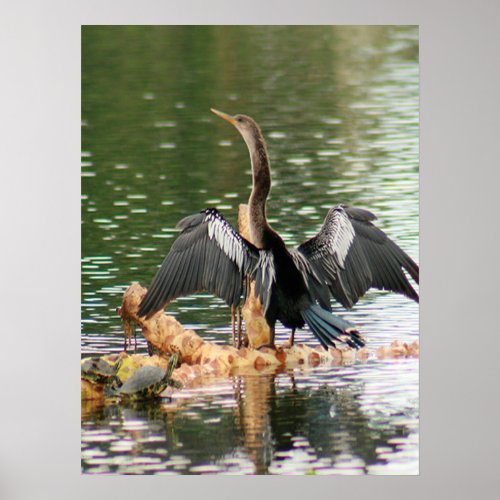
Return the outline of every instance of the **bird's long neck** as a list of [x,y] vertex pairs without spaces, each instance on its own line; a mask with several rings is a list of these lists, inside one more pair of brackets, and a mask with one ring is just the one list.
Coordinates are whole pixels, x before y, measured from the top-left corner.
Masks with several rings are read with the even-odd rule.
[[266,232],[271,231],[266,216],[266,203],[271,187],[271,182],[270,165],[266,145],[261,133],[259,133],[253,138],[252,143],[248,144],[251,159],[253,183],[252,190],[249,200],[249,222],[252,239],[253,244],[260,248],[265,248],[266,244]]

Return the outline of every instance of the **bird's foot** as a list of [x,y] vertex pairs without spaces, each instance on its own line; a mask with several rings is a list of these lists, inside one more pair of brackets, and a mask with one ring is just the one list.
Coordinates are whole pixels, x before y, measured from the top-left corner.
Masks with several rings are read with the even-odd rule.
[[237,345],[237,349],[241,349],[243,347],[249,347],[249,341],[247,336],[246,335],[241,339],[240,339]]
[[297,329],[293,328],[290,336],[288,342],[283,345],[284,348],[290,348],[294,346],[294,342],[295,330]]

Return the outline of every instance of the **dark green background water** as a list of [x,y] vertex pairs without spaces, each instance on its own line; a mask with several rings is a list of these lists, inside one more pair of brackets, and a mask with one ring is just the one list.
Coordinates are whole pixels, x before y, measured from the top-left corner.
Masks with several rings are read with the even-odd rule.
[[[345,203],[367,208],[379,216],[379,225],[418,261],[418,31],[413,27],[206,27],[84,27],[82,31],[82,355],[118,352],[123,344],[121,323],[116,313],[124,290],[134,280],[147,286],[174,239],[177,220],[211,205],[220,209],[230,221],[236,224],[238,204],[247,202],[251,184],[249,154],[236,130],[209,112],[210,107],[254,117],[262,127],[271,156],[273,187],[268,211],[272,224],[291,246],[315,234],[330,206]],[[220,472],[414,473],[418,471],[418,360],[398,360],[269,375],[256,384],[252,378],[238,377],[174,396],[181,408],[171,412],[163,407],[84,409],[82,420],[82,471],[157,472]],[[360,327],[372,349],[395,340],[412,341],[418,338],[418,306],[401,297],[372,291],[351,311],[337,310]],[[183,322],[211,340],[226,343],[230,337],[228,308],[219,300],[204,294],[181,299],[167,308]],[[308,331],[298,332],[297,341],[315,343]],[[260,403],[261,412],[248,412],[248,398]],[[139,338],[139,350],[144,351],[144,342]],[[287,334],[278,330],[279,341]]]

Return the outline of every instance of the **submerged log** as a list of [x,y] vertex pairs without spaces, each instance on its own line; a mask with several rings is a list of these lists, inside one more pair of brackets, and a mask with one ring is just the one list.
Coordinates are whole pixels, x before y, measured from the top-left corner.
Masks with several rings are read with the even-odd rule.
[[[171,378],[185,386],[198,382],[209,376],[225,376],[249,373],[275,373],[286,368],[301,367],[315,367],[321,364],[340,365],[348,365],[357,361],[364,362],[374,355],[379,359],[406,357],[419,358],[419,343],[415,342],[411,344],[395,341],[389,346],[380,347],[370,354],[366,347],[356,350],[349,347],[323,349],[320,345],[313,347],[302,344],[297,344],[291,347],[283,347],[254,349],[245,347],[238,349],[232,346],[215,344],[204,340],[195,331],[185,328],[174,318],[160,311],[148,319],[137,315],[139,304],[148,290],[134,282],[125,292],[122,301],[122,306],[118,310],[124,325],[124,332],[127,337],[131,336],[133,324],[139,325],[146,340],[161,353],[178,353],[181,364],[173,373]],[[158,355],[148,356],[123,352],[118,355],[104,356],[105,360],[111,363],[122,361],[118,376],[123,381],[141,366],[152,365],[165,369],[168,361],[164,356]],[[82,378],[82,401],[104,401],[103,385],[88,382]]]
[[[313,348],[303,345],[298,345],[285,349],[278,348],[273,354],[274,349],[266,348],[266,352],[254,351],[244,348],[238,351],[230,346],[219,346],[204,342],[207,346],[198,355],[185,358],[181,365],[173,371],[171,379],[180,383],[183,387],[197,385],[204,382],[210,376],[244,375],[249,373],[272,374],[280,372],[286,368],[293,367],[313,367],[326,362],[335,365],[348,365],[356,361],[364,362],[373,357],[368,352],[367,348],[357,351],[349,348],[343,349],[331,349],[328,353],[320,348]],[[101,359],[113,364],[121,360],[121,366],[118,372],[119,378],[123,382],[139,368],[143,366],[158,366],[165,370],[169,359],[160,355],[129,354],[123,353],[105,356]],[[379,347],[375,352],[375,357],[380,360],[405,357],[418,358],[419,354],[419,345],[417,341],[409,344],[397,340],[392,342],[390,346]],[[103,404],[106,398],[104,391],[104,384],[91,382],[82,378],[81,383],[81,401],[95,401]],[[185,330],[180,326],[184,335],[196,334],[189,330]],[[162,395],[169,395],[174,390],[168,387]],[[163,316],[169,319],[168,324],[172,324],[173,317]],[[172,350],[178,352],[174,344],[170,344]],[[209,357],[203,357],[206,352],[210,352]],[[218,359],[217,355],[222,353],[226,354]],[[227,355],[228,351],[233,351],[233,355]],[[197,360],[197,364],[192,363]]]
[[415,358],[419,358],[419,343],[416,341],[410,344],[396,340],[388,346],[382,346],[377,349],[376,353],[377,359],[394,358],[409,358],[407,357]]
[[[284,366],[291,367],[300,365],[315,366],[326,363],[339,365],[352,363],[357,360],[364,361],[368,359],[369,353],[366,347],[355,351],[349,347],[324,349],[320,346],[312,347],[302,344],[297,344],[291,347],[262,348],[258,350],[244,347],[240,349],[227,345],[219,345],[204,340],[195,331],[186,329],[174,318],[160,311],[149,319],[137,317],[138,307],[147,290],[137,283],[133,283],[125,292],[119,313],[124,323],[124,332],[131,331],[131,322],[141,326],[145,339],[161,352],[170,353],[177,352],[185,365],[183,379],[208,374],[229,374],[233,369],[246,368],[262,369],[267,366]],[[405,356],[418,357],[418,342],[411,345],[395,341],[389,348],[380,348],[377,357],[394,357]]]
[[205,341],[193,330],[186,329],[174,318],[160,311],[148,319],[137,317],[138,307],[147,290],[137,283],[133,283],[125,292],[119,313],[124,323],[124,332],[130,332],[132,322],[140,326],[147,341],[161,352],[170,353],[179,353],[182,362],[191,365],[200,365],[204,367],[204,371],[219,374],[228,373],[232,368],[247,367],[257,368],[273,365],[307,365],[316,366],[322,363],[333,362],[339,364],[365,358],[367,354],[366,348],[356,351],[348,347],[338,348],[331,348],[327,351],[320,346],[314,347],[298,344],[290,348],[277,347],[273,349],[265,347],[259,350],[244,347],[240,349],[227,345],[220,345]]

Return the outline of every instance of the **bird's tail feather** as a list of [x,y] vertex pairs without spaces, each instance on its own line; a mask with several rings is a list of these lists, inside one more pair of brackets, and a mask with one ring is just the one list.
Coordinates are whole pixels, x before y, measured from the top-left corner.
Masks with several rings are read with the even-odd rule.
[[327,349],[331,346],[335,347],[335,342],[341,342],[346,344],[353,348],[358,349],[366,344],[352,324],[346,321],[315,304],[313,304],[306,309],[303,313],[303,318],[313,333],[318,339],[323,347]]

